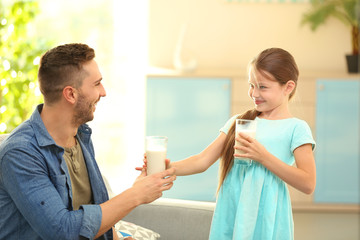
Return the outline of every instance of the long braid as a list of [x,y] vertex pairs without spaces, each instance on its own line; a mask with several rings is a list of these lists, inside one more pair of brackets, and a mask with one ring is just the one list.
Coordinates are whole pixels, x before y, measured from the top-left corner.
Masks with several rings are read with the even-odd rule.
[[[234,160],[233,153],[234,155],[235,135],[235,125],[236,121],[234,121],[234,122],[229,129],[228,134],[227,134],[224,146],[222,150],[220,163],[219,170],[219,182],[217,191],[218,193],[226,177],[230,170],[233,165]],[[251,109],[242,114],[237,117],[237,119],[245,119],[254,120],[260,113],[255,109]]]

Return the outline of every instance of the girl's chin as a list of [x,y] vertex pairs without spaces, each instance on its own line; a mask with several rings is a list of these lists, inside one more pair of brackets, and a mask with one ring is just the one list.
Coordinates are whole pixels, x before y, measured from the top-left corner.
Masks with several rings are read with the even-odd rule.
[[255,109],[260,112],[263,112],[265,110],[264,106],[260,105],[255,105]]

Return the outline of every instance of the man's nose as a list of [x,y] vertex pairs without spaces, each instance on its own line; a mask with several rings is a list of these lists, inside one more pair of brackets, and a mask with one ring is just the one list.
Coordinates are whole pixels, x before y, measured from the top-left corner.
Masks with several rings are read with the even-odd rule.
[[103,85],[102,84],[102,88],[100,94],[101,97],[105,97],[106,95],[106,91]]

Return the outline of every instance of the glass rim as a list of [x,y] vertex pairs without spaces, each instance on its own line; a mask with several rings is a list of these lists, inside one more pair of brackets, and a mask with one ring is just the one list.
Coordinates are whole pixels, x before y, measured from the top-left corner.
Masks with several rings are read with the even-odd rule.
[[257,120],[253,119],[255,120],[247,119],[236,119],[236,122],[240,121],[249,122],[254,122]]

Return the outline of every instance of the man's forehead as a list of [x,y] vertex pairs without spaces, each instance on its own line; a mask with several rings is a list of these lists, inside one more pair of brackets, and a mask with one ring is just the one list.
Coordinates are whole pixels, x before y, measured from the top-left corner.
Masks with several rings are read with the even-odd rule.
[[96,81],[102,78],[100,71],[97,64],[94,60],[91,60],[83,65],[83,68],[86,73],[87,73],[87,77],[94,78],[93,80]]

